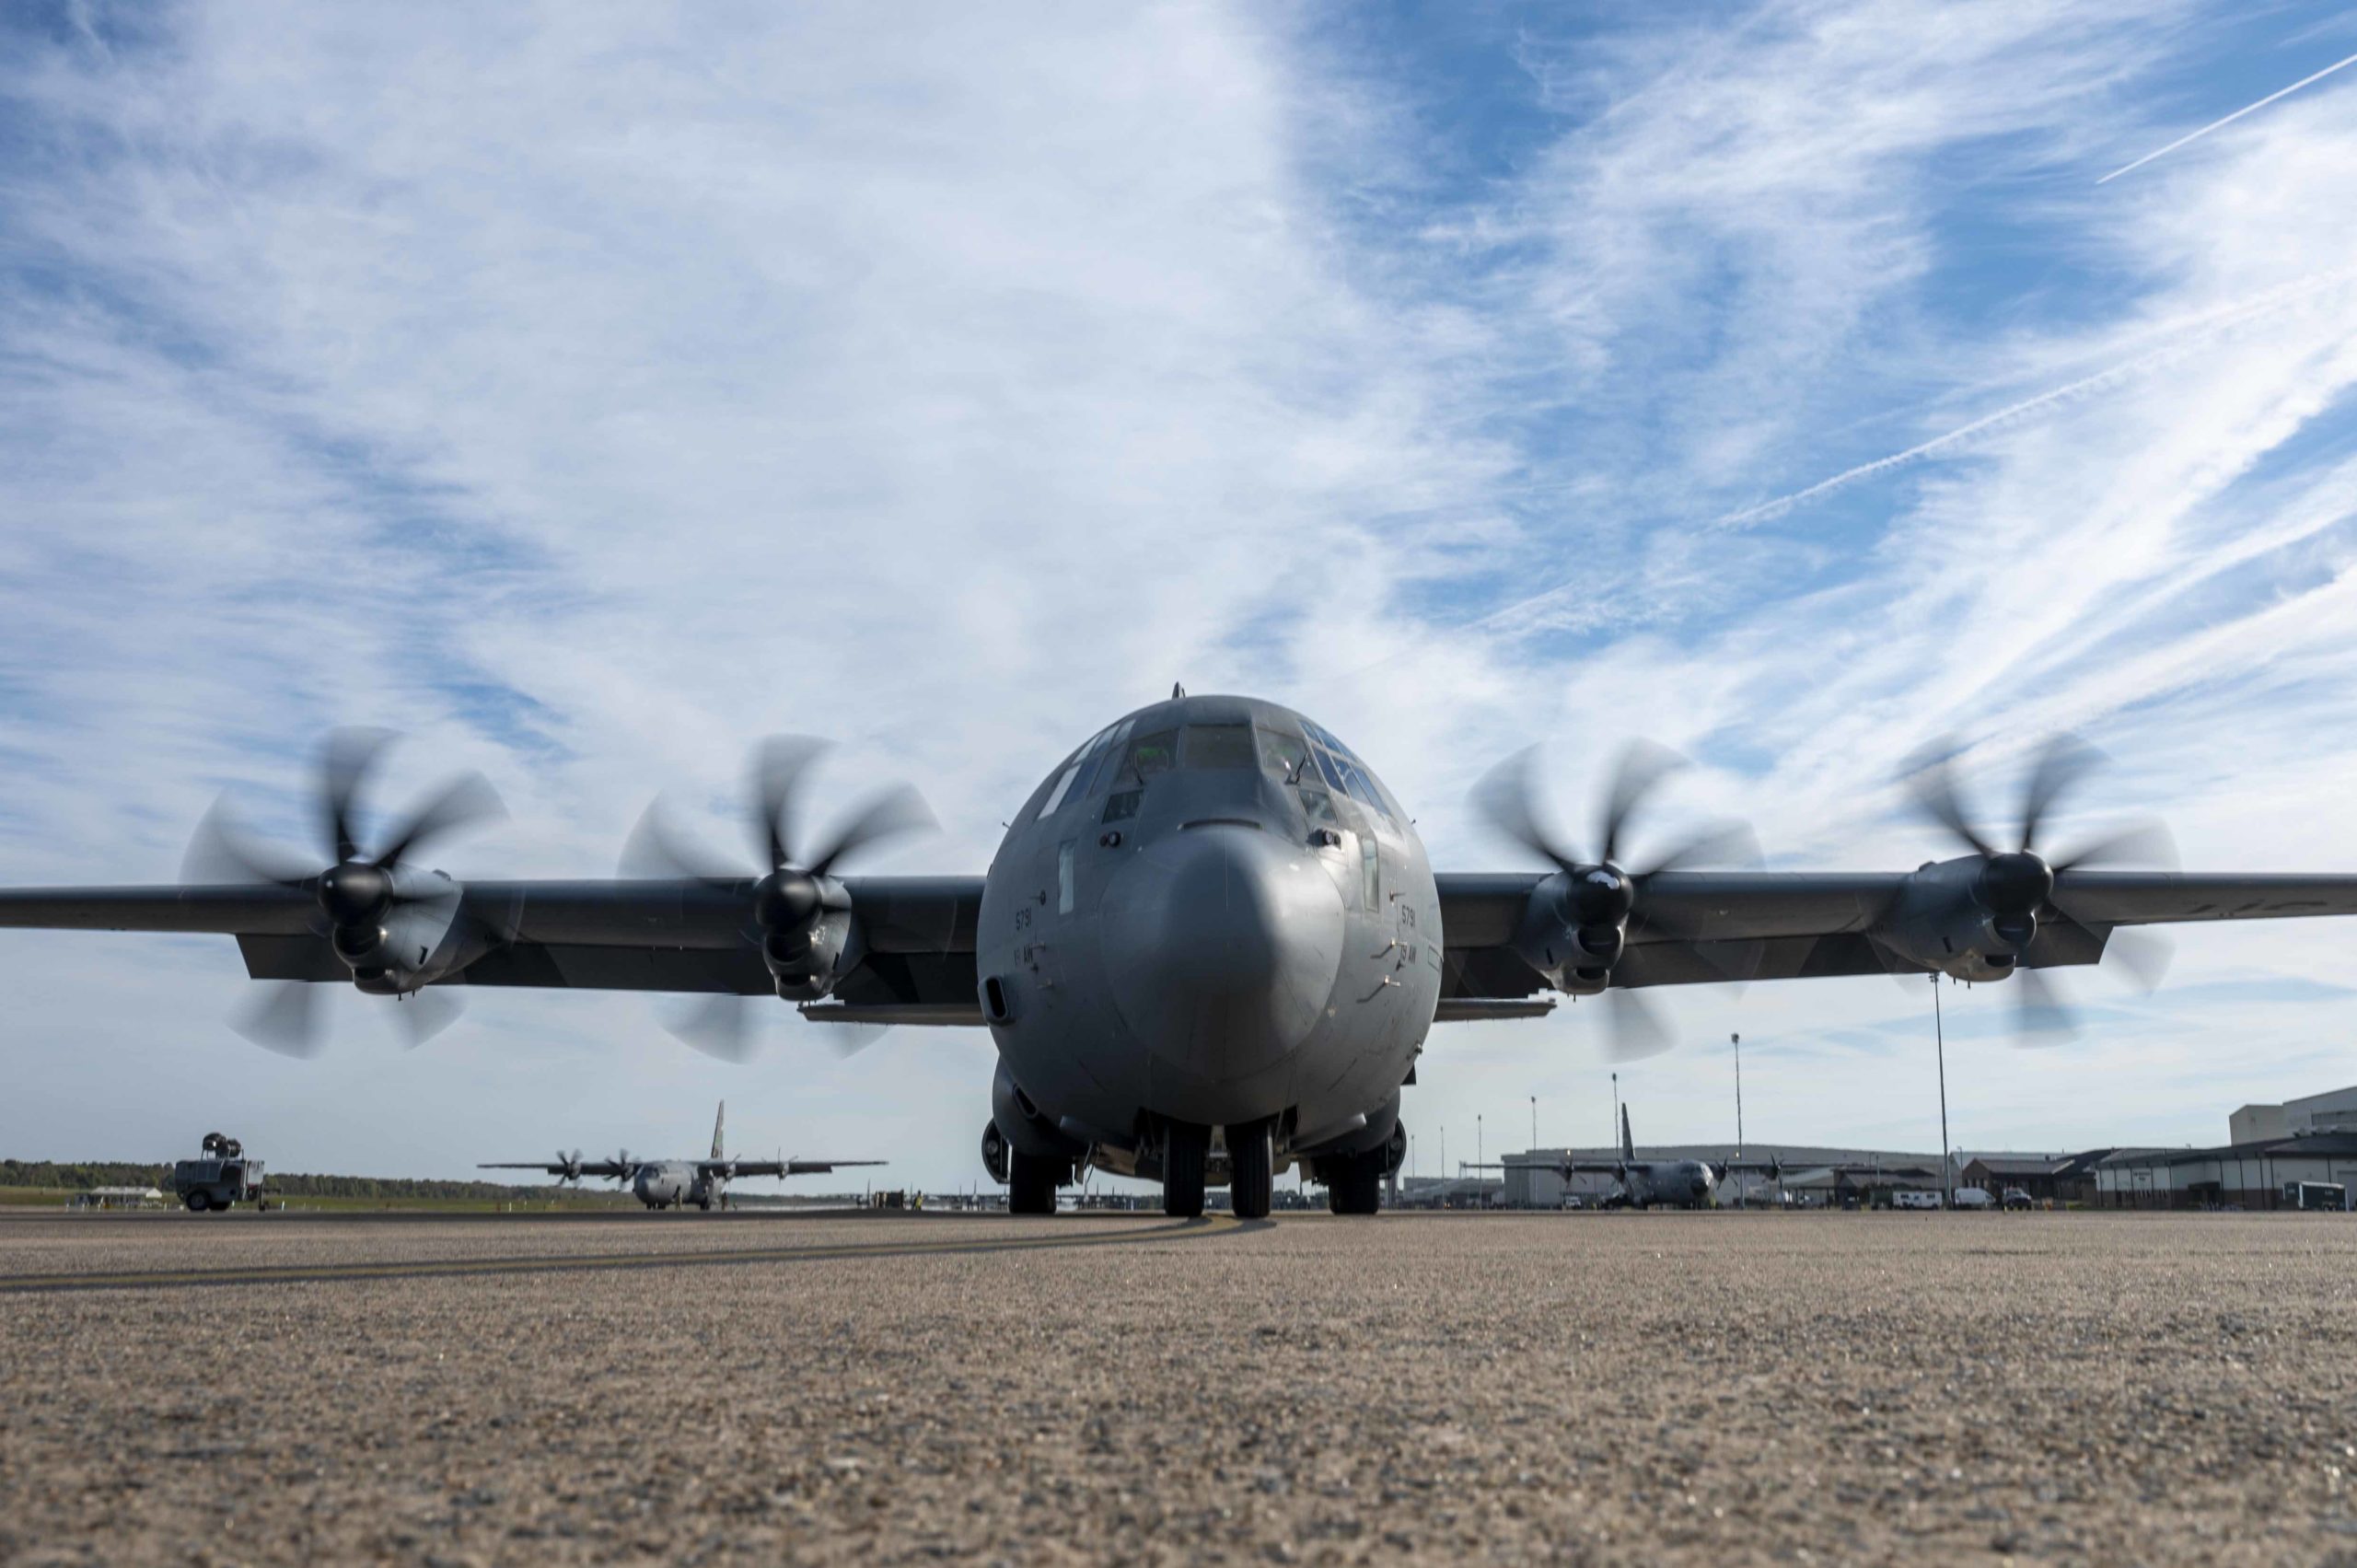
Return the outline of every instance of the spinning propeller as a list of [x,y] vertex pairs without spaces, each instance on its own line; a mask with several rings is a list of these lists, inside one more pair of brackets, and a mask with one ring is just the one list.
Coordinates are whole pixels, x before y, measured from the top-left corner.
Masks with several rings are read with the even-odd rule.
[[582,1175],[582,1152],[576,1148],[569,1154],[560,1150],[552,1163],[560,1167],[560,1184],[577,1184]]
[[[1659,1010],[1635,992],[1610,985],[1610,971],[1626,952],[1628,922],[1640,912],[1655,929],[1671,929],[1657,911],[1644,910],[1644,884],[1658,873],[1716,863],[1757,864],[1759,849],[1749,829],[1736,822],[1706,827],[1632,866],[1626,865],[1629,830],[1634,818],[1669,774],[1689,764],[1679,754],[1641,739],[1623,749],[1610,776],[1596,830],[1596,854],[1591,858],[1573,848],[1545,821],[1537,775],[1538,748],[1526,749],[1485,775],[1473,793],[1476,806],[1496,830],[1554,864],[1563,876],[1558,912],[1572,950],[1557,966],[1568,981],[1600,989],[1607,1017],[1608,1059],[1628,1060],[1656,1054],[1674,1042]],[[1730,971],[1730,981],[1747,977]]]
[[[324,749],[318,803],[322,840],[332,863],[321,871],[286,849],[252,841],[236,823],[223,796],[201,822],[182,863],[183,882],[200,885],[236,883],[271,885],[308,893],[319,906],[314,926],[327,936],[355,980],[395,994],[401,1005],[397,1015],[413,1049],[455,1021],[464,1005],[448,992],[402,986],[381,959],[386,919],[401,907],[422,900],[416,880],[401,875],[427,842],[505,816],[497,794],[480,773],[452,779],[421,805],[371,853],[360,842],[357,808],[363,785],[393,736],[383,729],[343,728],[331,732]],[[285,1055],[309,1058],[325,1044],[315,981],[284,981],[238,1015],[232,1027],[256,1043]],[[451,884],[431,889],[435,897],[451,897]]]
[[[831,873],[840,863],[892,838],[938,827],[935,817],[914,788],[901,784],[875,793],[830,832],[813,838],[800,830],[804,776],[827,746],[812,737],[773,737],[757,748],[752,770],[749,827],[755,850],[766,870],[733,868],[671,830],[659,799],[644,812],[623,850],[620,873],[626,877],[687,878],[742,897],[779,996],[806,1001],[824,996],[846,923],[829,920],[850,908]],[[755,1050],[750,997],[724,992],[693,1002],[665,1019],[667,1028],[686,1044],[722,1060],[746,1062]],[[885,1031],[877,1026],[822,1025],[844,1054],[862,1048]]]
[[[2176,866],[2176,853],[2167,830],[2156,822],[2141,822],[2049,854],[2038,849],[2038,837],[2058,802],[2106,761],[2098,750],[2071,736],[2057,736],[2042,749],[2025,781],[2015,847],[2008,849],[1973,825],[1957,795],[1948,762],[1958,748],[1944,742],[1923,754],[1908,781],[1919,810],[1982,860],[1971,896],[1991,915],[1991,931],[2010,946],[2016,962],[2014,1026],[2018,1035],[2077,1033],[2076,1016],[2042,970],[2018,963],[2037,937],[2040,912],[2048,907],[2058,876],[2077,867]],[[2121,927],[2111,931],[2103,949],[2105,958],[2117,958],[2139,987],[2149,993],[2159,985],[2174,951],[2168,939],[2156,933]]]

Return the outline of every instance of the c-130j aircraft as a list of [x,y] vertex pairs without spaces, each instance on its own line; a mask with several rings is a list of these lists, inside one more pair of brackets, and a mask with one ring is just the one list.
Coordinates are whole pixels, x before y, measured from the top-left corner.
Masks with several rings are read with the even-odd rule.
[[252,979],[281,982],[248,1031],[281,1050],[308,1048],[308,997],[328,981],[429,1006],[459,986],[563,987],[701,993],[709,999],[694,1031],[725,1043],[741,1037],[744,998],[774,995],[836,1024],[986,1026],[999,1051],[982,1152],[1017,1214],[1046,1214],[1083,1166],[1161,1182],[1167,1214],[1200,1215],[1207,1184],[1225,1180],[1238,1216],[1265,1216],[1275,1172],[1305,1165],[1339,1214],[1372,1214],[1407,1145],[1399,1102],[1434,1024],[1547,1015],[1558,995],[1603,998],[1627,1045],[1663,1043],[1638,993],[1653,986],[1893,972],[2011,983],[2042,1007],[2047,968],[2097,963],[2123,925],[2357,912],[2357,876],[2181,875],[2115,868],[2146,842],[2131,833],[2058,854],[2037,848],[2042,819],[2089,762],[2085,749],[2060,741],[2039,756],[2026,788],[2018,847],[2004,848],[1969,825],[1942,768],[1919,775],[1919,799],[1969,853],[1905,872],[1701,870],[1737,841],[1711,831],[1637,865],[1625,846],[1629,819],[1667,769],[1666,754],[1631,749],[1612,782],[1599,841],[1580,854],[1540,823],[1525,756],[1490,776],[1479,795],[1495,825],[1550,863],[1549,871],[1434,874],[1409,816],[1362,760],[1326,728],[1272,702],[1175,692],[1106,726],[1055,766],[1020,808],[984,876],[843,875],[838,862],[923,817],[911,794],[888,795],[815,843],[797,840],[795,798],[816,743],[772,741],[757,764],[753,827],[765,865],[696,865],[649,810],[615,879],[459,882],[416,861],[424,842],[496,809],[481,780],[460,781],[424,806],[372,854],[354,839],[354,800],[382,737],[343,731],[329,745],[322,805],[332,862],[325,868],[251,847],[212,817],[192,846],[181,886],[0,890],[0,925],[234,935]]

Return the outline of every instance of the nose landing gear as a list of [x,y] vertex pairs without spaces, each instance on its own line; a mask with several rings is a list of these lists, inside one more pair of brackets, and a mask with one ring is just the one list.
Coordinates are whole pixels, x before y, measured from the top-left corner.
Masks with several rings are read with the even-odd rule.
[[1206,1168],[1211,1129],[1203,1125],[1171,1121],[1165,1125],[1163,1156],[1164,1213],[1170,1217],[1196,1218],[1203,1214],[1205,1204]]
[[1231,1126],[1225,1130],[1230,1166],[1230,1190],[1233,1211],[1238,1219],[1258,1220],[1267,1218],[1271,1209],[1273,1175],[1272,1122],[1267,1119]]

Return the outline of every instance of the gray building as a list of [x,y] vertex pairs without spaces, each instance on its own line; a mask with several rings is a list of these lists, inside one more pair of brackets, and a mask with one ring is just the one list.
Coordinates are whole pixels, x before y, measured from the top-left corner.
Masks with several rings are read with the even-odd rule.
[[[1747,1163],[1779,1160],[1785,1169],[1784,1191],[1790,1194],[1824,1194],[1896,1187],[1937,1191],[1939,1156],[1933,1153],[1838,1148],[1812,1145],[1707,1144],[1691,1145],[1640,1146],[1635,1153],[1642,1161],[1701,1160],[1714,1165],[1739,1159]],[[1565,1163],[1609,1163],[1620,1158],[1617,1148],[1546,1148],[1503,1156],[1504,1202],[1507,1207],[1554,1209],[1574,1195],[1592,1204],[1613,1193],[1618,1183],[1610,1173],[1585,1172],[1565,1176],[1560,1167]],[[1722,1204],[1776,1201],[1777,1184],[1763,1176],[1732,1171],[1719,1192]],[[1832,1167],[1864,1167],[1856,1179],[1843,1180]],[[1877,1182],[1876,1171],[1888,1178]]]
[[2300,1182],[2334,1183],[2357,1191],[2357,1131],[2252,1141],[2210,1149],[2119,1150],[2096,1165],[2097,1206],[2115,1208],[2201,1208],[2234,1204],[2248,1210],[2284,1208],[2284,1187]]
[[2323,1132],[2357,1132],[2357,1086],[2275,1104],[2247,1104],[2230,1114],[2229,1144],[2243,1144]]

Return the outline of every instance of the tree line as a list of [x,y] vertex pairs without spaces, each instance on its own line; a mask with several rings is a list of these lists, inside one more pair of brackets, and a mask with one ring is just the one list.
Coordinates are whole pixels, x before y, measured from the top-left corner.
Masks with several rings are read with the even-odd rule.
[[[271,1173],[265,1179],[271,1194],[283,1196],[378,1199],[496,1200],[547,1197],[550,1185],[518,1186],[479,1180],[453,1180]],[[151,1187],[169,1191],[172,1165],[102,1161],[65,1162],[0,1160],[0,1187],[81,1191],[99,1187]]]

